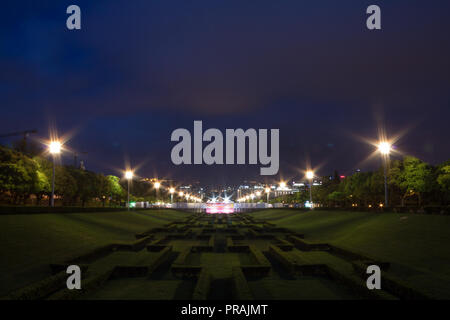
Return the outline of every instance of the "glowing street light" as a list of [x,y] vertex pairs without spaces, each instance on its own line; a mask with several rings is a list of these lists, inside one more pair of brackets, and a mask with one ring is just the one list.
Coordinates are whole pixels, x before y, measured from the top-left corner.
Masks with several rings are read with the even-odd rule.
[[380,142],[378,146],[378,148],[379,152],[383,155],[389,155],[389,154],[391,150],[391,145],[387,142]]
[[51,141],[49,145],[49,152],[52,154],[59,154],[61,151],[61,146],[62,146],[60,142],[58,141]]
[[314,172],[310,170],[309,169],[306,173],[306,177],[310,182],[309,190],[310,192],[310,201],[311,209],[313,208],[312,195],[312,188],[313,184]]
[[178,193],[179,197],[183,197],[184,195],[185,194],[181,191]]
[[131,171],[126,171],[125,174],[125,178],[128,180],[132,179],[133,175],[133,172]]
[[155,181],[153,186],[155,190],[155,195],[158,200],[159,197],[159,190],[161,186],[161,183],[159,181]]
[[175,190],[172,186],[169,190],[169,191],[171,198],[171,203],[173,203],[173,195],[175,191]]
[[62,145],[61,142],[54,140],[56,141],[51,141],[49,145],[49,150],[50,154],[52,154],[53,167],[52,182],[52,188],[51,199],[50,204],[51,202],[51,207],[54,207],[54,202],[55,182],[55,156],[59,154],[60,154]]
[[282,181],[282,183],[281,181],[279,185],[280,187],[282,189],[286,188],[286,182]]
[[130,191],[129,193],[130,185],[130,181],[133,177],[133,172],[131,170],[127,170],[125,173],[125,177],[127,180],[127,210],[131,209],[130,208]]
[[389,206],[388,205],[388,196],[387,177],[387,168],[389,155],[392,147],[390,143],[385,141],[383,141],[378,144],[378,150],[381,154],[383,158],[384,162],[384,177],[385,197],[385,207]]

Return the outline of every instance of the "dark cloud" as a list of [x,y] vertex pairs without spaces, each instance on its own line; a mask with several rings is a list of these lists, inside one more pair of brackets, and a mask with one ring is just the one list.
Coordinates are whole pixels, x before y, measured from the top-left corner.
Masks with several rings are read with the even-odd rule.
[[[351,134],[376,135],[376,113],[384,112],[387,128],[394,132],[413,125],[415,129],[407,134],[404,147],[428,161],[437,162],[448,158],[446,120],[449,116],[450,44],[446,30],[450,30],[447,15],[450,5],[444,1],[433,2],[433,7],[424,1],[381,1],[383,30],[374,32],[365,29],[365,9],[370,2],[355,3],[280,1],[265,1],[254,3],[238,1],[199,2],[175,1],[154,2],[144,1],[79,1],[83,19],[81,31],[71,32],[64,29],[68,1],[48,2],[21,1],[8,3],[2,12],[0,93],[2,97],[2,127],[6,131],[39,126],[44,130],[49,117],[54,118],[62,130],[82,125],[86,132],[75,137],[73,143],[97,150],[95,166],[102,167],[108,160],[118,166],[126,151],[145,159],[150,152],[154,167],[183,174],[184,170],[170,165],[170,132],[180,126],[190,127],[195,119],[205,119],[210,127],[279,127],[282,131],[282,161],[286,167],[295,167],[308,154],[315,163],[327,158],[326,170],[337,168],[349,171],[369,149],[354,150]],[[240,176],[239,169],[221,168],[224,175]],[[204,177],[203,168],[187,173]],[[117,148],[127,144],[127,151]]]

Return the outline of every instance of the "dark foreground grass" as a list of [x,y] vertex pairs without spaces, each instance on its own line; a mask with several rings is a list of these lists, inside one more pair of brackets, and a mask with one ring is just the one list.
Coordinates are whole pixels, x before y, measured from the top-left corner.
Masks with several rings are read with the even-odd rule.
[[0,217],[0,297],[12,290],[22,287],[49,275],[49,263],[59,263],[67,259],[87,252],[95,248],[111,243],[135,240],[134,234],[186,217],[188,213],[171,210],[147,210],[149,211],[97,213],[46,214],[26,215],[4,215]]
[[406,283],[423,292],[438,298],[450,298],[450,216],[381,213],[335,212],[317,210],[310,212],[303,212],[294,210],[274,209],[255,212],[251,214],[256,218],[266,220],[276,224],[305,234],[305,238],[310,241],[325,242],[379,259],[391,262],[392,266],[390,272]]

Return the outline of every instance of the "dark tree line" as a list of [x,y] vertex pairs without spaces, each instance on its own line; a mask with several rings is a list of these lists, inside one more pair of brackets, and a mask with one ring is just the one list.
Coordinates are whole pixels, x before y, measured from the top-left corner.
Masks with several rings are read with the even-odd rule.
[[[24,204],[47,205],[51,194],[52,162],[42,156],[27,154],[8,148],[0,146],[0,202],[6,204]],[[56,204],[70,206],[101,205],[113,206],[122,204],[127,198],[127,181],[116,176],[103,174],[77,168],[71,166],[55,165],[55,190]],[[156,195],[149,184],[141,181],[132,181],[130,191],[130,200],[135,201],[153,201]]]
[[[389,206],[433,206],[450,205],[450,160],[435,166],[426,163],[412,156],[405,156],[402,160],[390,160],[387,173],[389,201]],[[325,206],[340,206],[344,207],[357,206],[374,206],[384,203],[384,172],[382,167],[375,171],[367,172],[357,172],[343,179],[336,173],[331,177],[321,177],[322,185],[312,187],[313,202]],[[309,189],[307,187],[296,194],[273,199],[272,202],[302,203],[309,200]]]

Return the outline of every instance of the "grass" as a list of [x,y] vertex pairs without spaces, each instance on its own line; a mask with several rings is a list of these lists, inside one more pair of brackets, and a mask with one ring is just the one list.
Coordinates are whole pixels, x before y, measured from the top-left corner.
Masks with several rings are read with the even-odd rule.
[[[254,212],[252,216],[304,234],[307,241],[328,243],[381,260],[391,262],[390,275],[402,280],[407,285],[433,297],[450,298],[450,216],[377,213],[336,212],[316,210],[312,212],[302,212],[294,210],[273,209]],[[50,274],[49,263],[59,263],[107,244],[134,241],[134,235],[165,224],[188,217],[189,213],[170,210],[149,210],[136,212],[77,213],[63,214],[0,215],[0,297],[13,290],[42,279]],[[318,288],[312,290],[314,279],[306,277],[294,281],[268,278],[259,283],[251,280],[251,287],[265,297],[282,298],[291,296],[298,286],[312,289],[301,293],[313,297],[338,298],[341,294],[339,288],[329,281],[316,282]],[[246,263],[247,256],[212,253],[206,253],[197,259],[210,266],[221,276],[228,277],[232,266]],[[307,263],[325,263],[331,265],[345,273],[350,273],[351,265],[324,252],[295,252],[297,258]],[[147,264],[152,258],[152,254],[145,251],[138,253],[125,253],[119,252],[99,260],[96,266],[101,267],[104,259],[106,265],[111,265],[111,259],[118,263]],[[163,297],[178,296],[183,292],[185,283],[171,282],[169,286],[164,281],[160,282]],[[127,292],[134,297],[144,295],[151,283],[147,281],[141,285],[137,280],[131,282]],[[120,290],[124,283],[120,281],[110,282],[113,289],[110,297],[124,297]],[[91,298],[109,297],[106,288],[100,296]],[[274,286],[279,288],[273,291],[268,290]],[[164,292],[166,284],[171,288]],[[137,293],[133,296],[133,291],[136,286]],[[346,297],[347,292],[343,292],[341,297]]]
[[334,212],[316,210],[312,212],[303,212],[292,210],[273,209],[256,212],[252,214],[255,218],[267,220],[279,226],[288,228],[304,234],[308,241],[326,242],[332,244],[379,259],[391,262],[392,266],[390,272],[412,286],[435,297],[450,298],[450,216],[380,213]]
[[49,275],[49,263],[58,263],[96,248],[110,243],[128,241],[135,241],[134,234],[186,217],[188,213],[171,210],[147,210],[149,211],[90,213],[14,215],[0,215],[0,296]]

